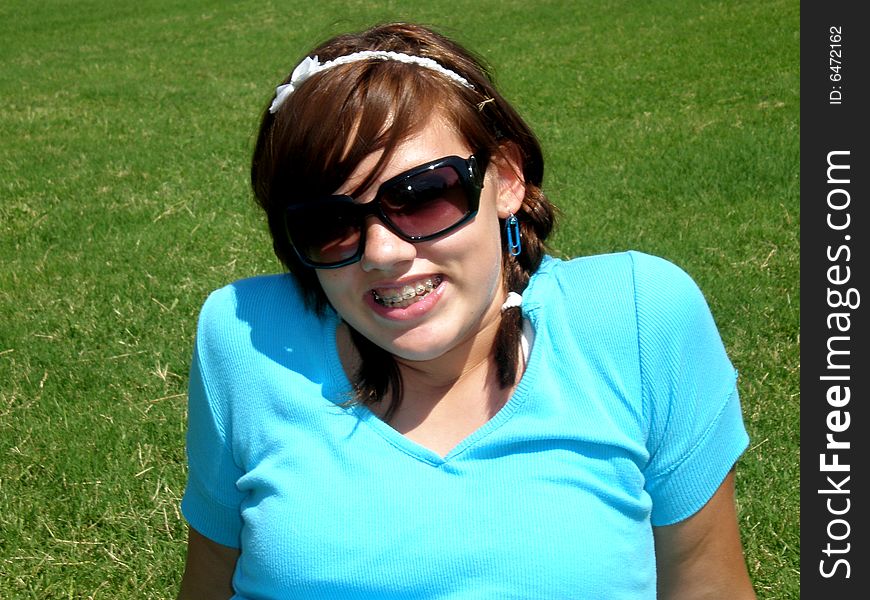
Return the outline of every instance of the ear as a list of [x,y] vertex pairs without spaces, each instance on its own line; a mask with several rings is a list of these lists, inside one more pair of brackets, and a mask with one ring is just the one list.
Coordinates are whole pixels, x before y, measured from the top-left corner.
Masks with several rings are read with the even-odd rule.
[[522,167],[523,163],[521,151],[516,144],[510,142],[501,146],[498,153],[492,157],[492,164],[498,192],[497,197],[497,211],[500,219],[505,219],[512,213],[518,212],[526,196],[526,186]]

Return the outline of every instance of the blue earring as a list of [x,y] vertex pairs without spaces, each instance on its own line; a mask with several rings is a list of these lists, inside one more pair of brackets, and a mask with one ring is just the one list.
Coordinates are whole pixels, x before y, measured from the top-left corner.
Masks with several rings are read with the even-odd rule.
[[505,223],[506,236],[509,253],[513,256],[519,255],[521,251],[521,234],[517,217],[511,212]]

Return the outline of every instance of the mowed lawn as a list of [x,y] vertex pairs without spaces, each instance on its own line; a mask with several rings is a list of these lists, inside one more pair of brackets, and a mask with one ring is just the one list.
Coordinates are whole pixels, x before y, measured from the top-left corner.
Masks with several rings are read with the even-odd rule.
[[0,598],[172,598],[183,567],[186,528],[177,507],[185,484],[184,442],[187,372],[198,309],[209,291],[238,278],[281,269],[249,191],[246,173],[257,121],[275,86],[308,47],[330,35],[381,21],[410,20],[432,24],[474,49],[492,65],[501,88],[538,132],[548,162],[545,189],[562,213],[551,251],[562,257],[635,248],[666,257],[687,269],[705,292],[740,378],[740,391],[752,444],[738,465],[739,514],[750,572],[761,599],[799,597],[799,3],[795,0],[743,1],[594,1],[296,2],[195,0],[126,2],[13,0],[0,5],[0,455]]

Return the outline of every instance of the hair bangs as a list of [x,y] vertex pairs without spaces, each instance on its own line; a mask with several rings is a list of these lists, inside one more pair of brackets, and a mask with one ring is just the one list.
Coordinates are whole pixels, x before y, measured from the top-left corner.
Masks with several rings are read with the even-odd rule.
[[272,193],[283,199],[285,204],[310,201],[332,193],[346,181],[362,161],[374,152],[382,151],[374,167],[351,193],[355,194],[368,188],[377,178],[400,144],[423,128],[440,109],[437,99],[444,83],[437,74],[421,73],[412,66],[373,61],[365,64],[346,65],[322,74],[315,85],[307,85],[294,92],[287,114],[275,128],[275,162],[280,165],[274,173]]

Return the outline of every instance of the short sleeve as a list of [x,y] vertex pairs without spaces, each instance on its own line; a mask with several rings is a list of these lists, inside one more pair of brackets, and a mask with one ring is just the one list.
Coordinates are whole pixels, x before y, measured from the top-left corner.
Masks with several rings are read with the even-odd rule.
[[240,505],[244,495],[236,488],[236,483],[243,473],[235,463],[230,445],[231,433],[226,400],[210,391],[223,389],[219,381],[214,381],[209,366],[215,360],[213,346],[209,342],[210,322],[207,316],[208,302],[201,315],[190,373],[188,396],[188,421],[187,440],[188,481],[181,504],[182,512],[191,527],[204,536],[223,545],[238,548],[241,528]]
[[632,252],[633,259],[643,403],[649,460],[644,470],[645,486],[653,501],[652,524],[658,526],[676,523],[694,514],[710,499],[749,442],[743,422],[736,382],[737,374],[728,357],[707,303],[694,281],[683,271],[666,260]]

